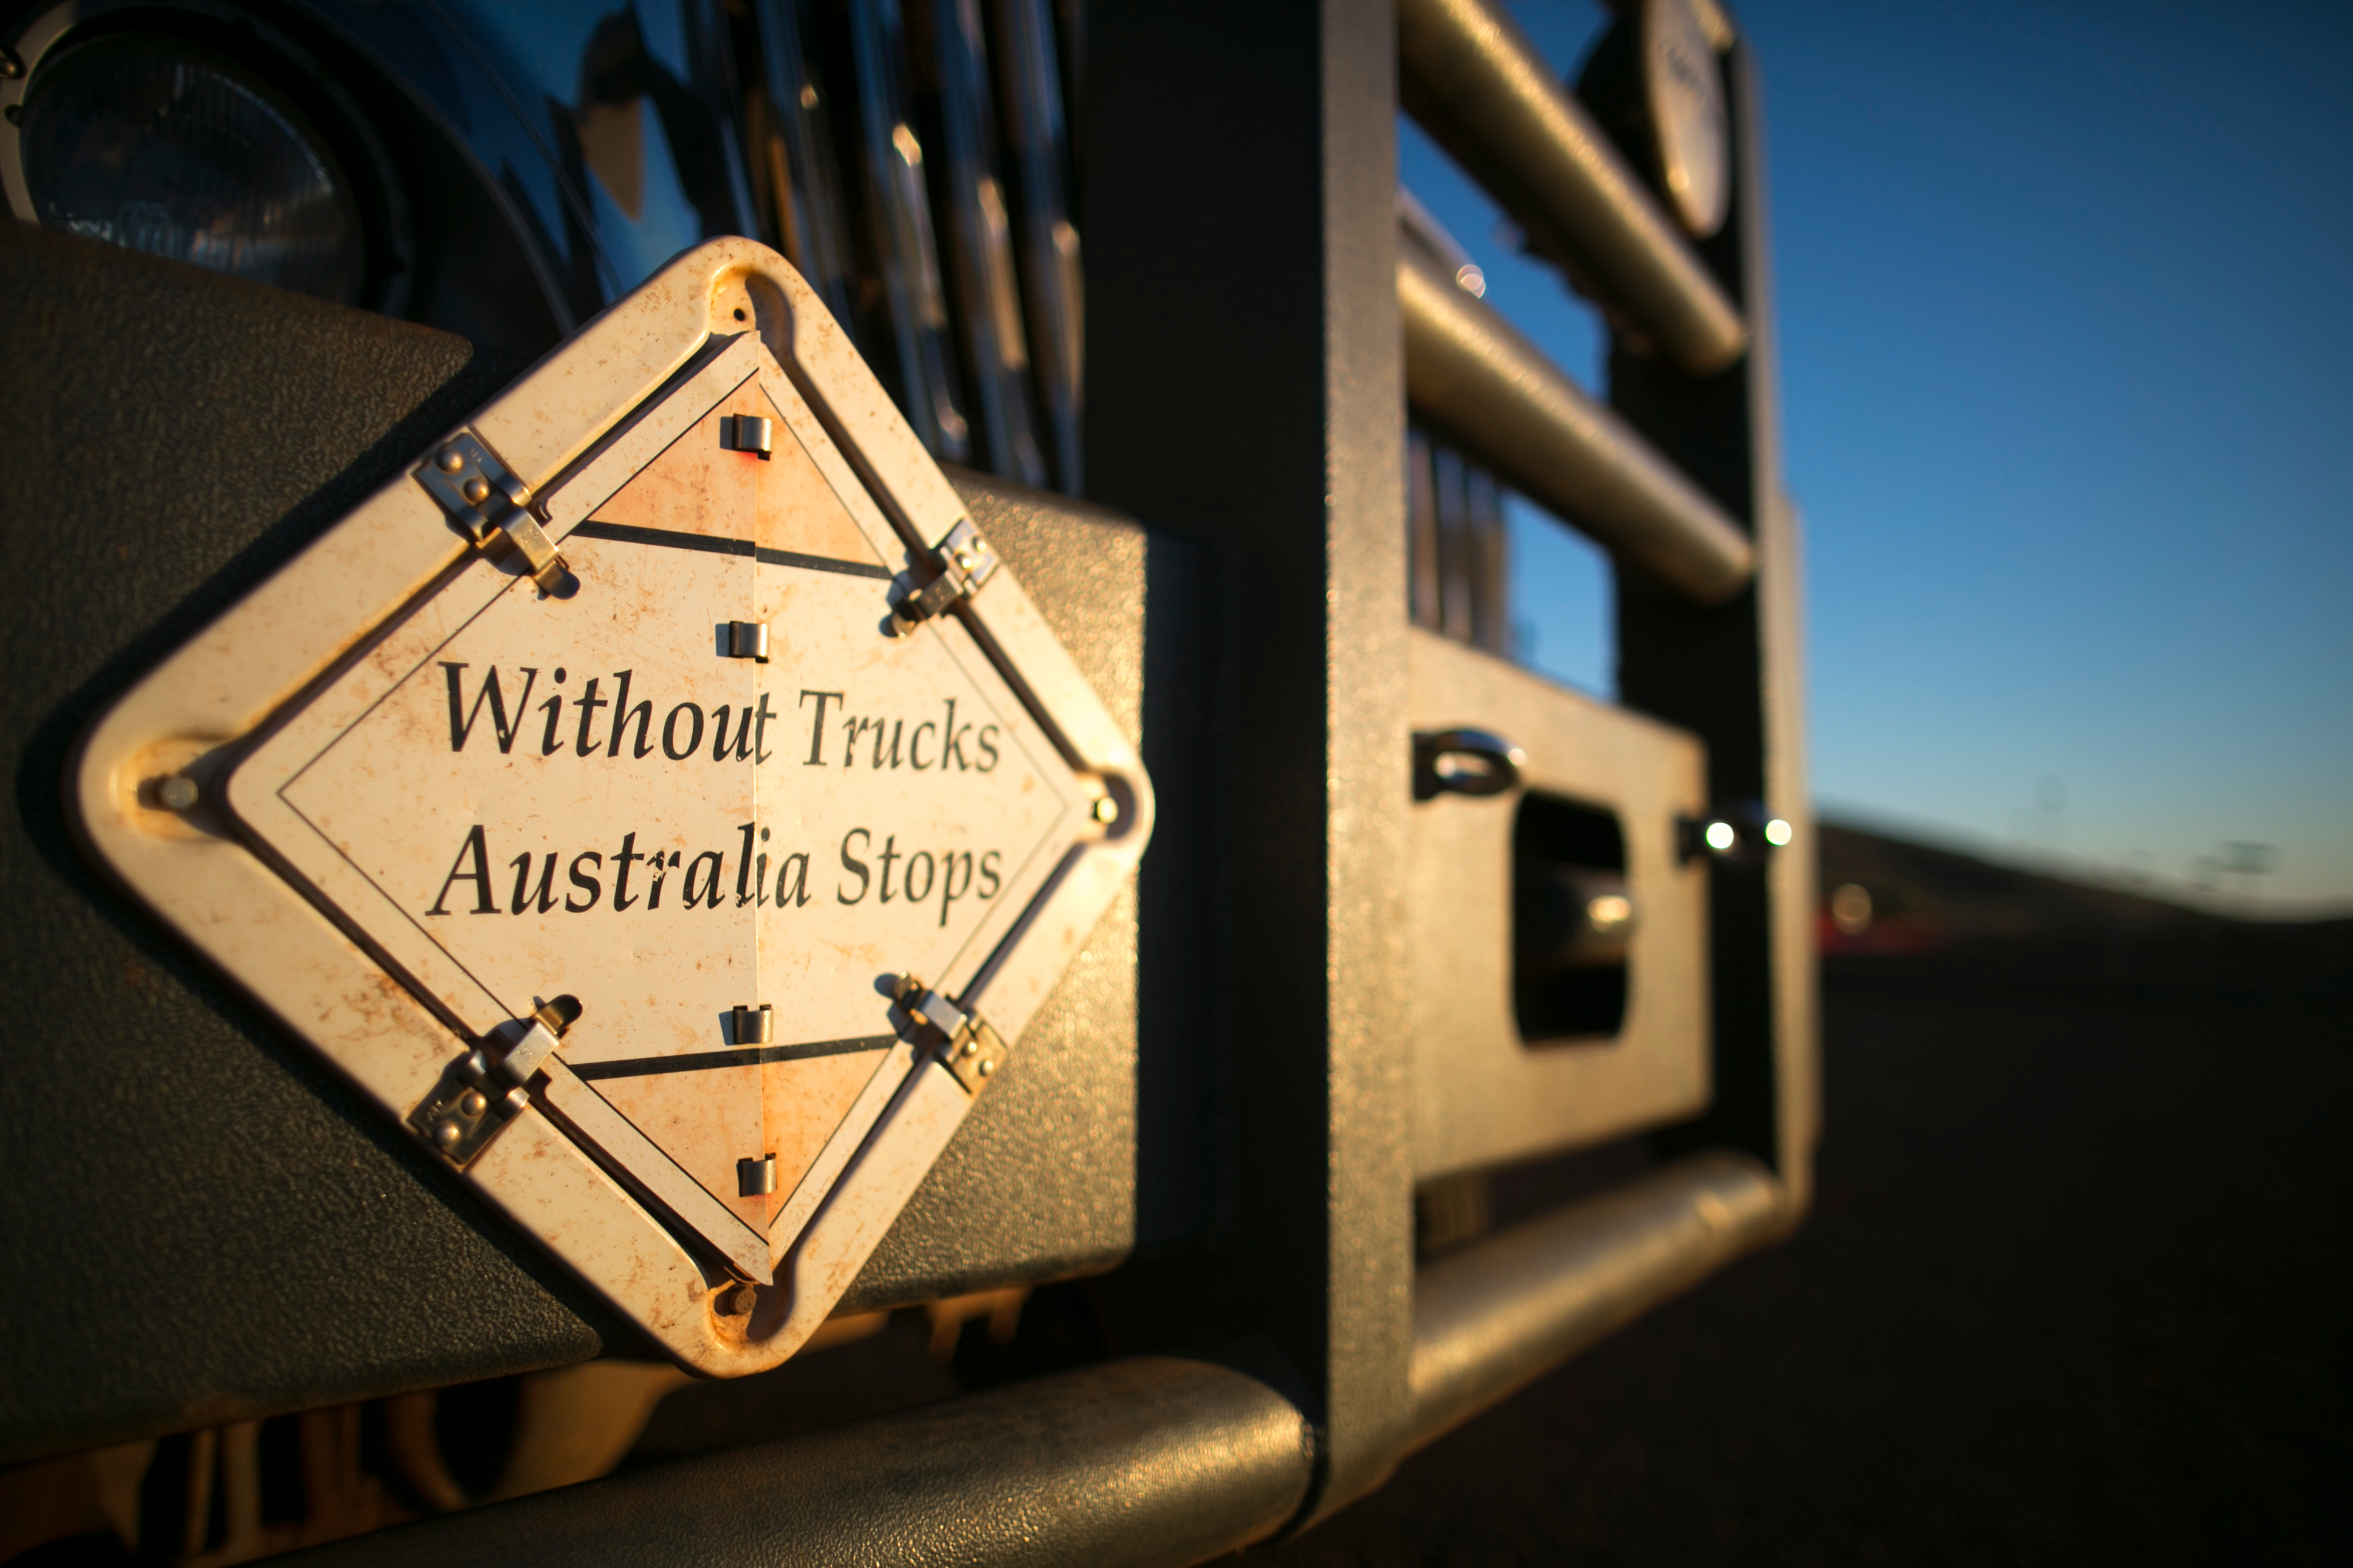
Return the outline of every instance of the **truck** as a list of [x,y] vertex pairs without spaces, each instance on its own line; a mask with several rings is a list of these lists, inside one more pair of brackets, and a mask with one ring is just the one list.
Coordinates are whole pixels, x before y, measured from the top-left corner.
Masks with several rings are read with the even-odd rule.
[[[1781,479],[1761,120],[1749,44],[1717,0],[1627,0],[1567,82],[1495,0],[1096,8],[1072,0],[641,0],[624,7],[438,0],[75,0],[0,20],[0,267],[9,280],[6,721],[18,808],[5,842],[7,1368],[0,1400],[0,1561],[243,1562],[302,1547],[331,1562],[959,1560],[1187,1563],[1307,1529],[1378,1487],[1402,1458],[1803,1218],[1819,1124],[1813,828],[1805,791],[1797,521]],[[1479,269],[1398,179],[1400,113],[1444,148],[1608,330],[1606,386],[1583,386],[1483,298]],[[1506,492],[1608,551],[1615,608],[1615,698],[1571,690],[1514,660]]]

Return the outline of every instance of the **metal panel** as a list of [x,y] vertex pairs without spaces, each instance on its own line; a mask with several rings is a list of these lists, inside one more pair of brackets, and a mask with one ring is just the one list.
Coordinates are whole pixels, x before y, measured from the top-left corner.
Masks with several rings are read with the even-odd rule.
[[[80,823],[100,861],[300,1036],[457,1160],[468,1179],[691,1367],[724,1376],[773,1365],[821,1324],[1133,868],[1148,835],[1153,796],[1123,735],[797,273],[754,241],[722,240],[693,249],[485,407],[425,473],[484,472],[449,492],[474,530],[494,486],[532,485],[585,586],[539,601],[486,562],[435,582],[465,547],[426,488],[399,477],[132,689],[87,737],[77,770]],[[733,932],[717,879],[686,936],[679,891],[662,915],[659,870],[624,910],[617,879],[602,939],[570,921],[603,901],[517,895],[504,912],[491,898],[486,844],[561,829],[569,801],[635,802],[590,831],[628,848],[624,826],[677,833],[684,785],[722,809],[667,856],[667,870],[724,865],[706,838],[751,816],[753,773],[758,733],[680,774],[677,718],[703,712],[687,700],[616,768],[629,665],[659,710],[662,686],[750,702],[756,663],[713,657],[712,620],[752,607],[754,538],[776,574],[756,618],[789,614],[772,688],[788,716],[793,680],[836,689],[849,708],[898,707],[888,760],[928,801],[881,782],[883,731],[868,717],[878,748],[862,767],[813,741],[800,758],[772,734],[763,757],[786,770],[774,851],[846,832],[839,864],[861,879],[818,906],[851,911],[850,952],[779,932],[806,924],[807,847],[787,910],[751,890],[756,822],[742,824]],[[580,692],[568,781],[521,778],[491,674],[480,689],[497,727],[466,776],[386,752],[413,742],[466,766],[461,666],[527,677],[549,639],[616,672],[607,739],[591,736],[596,682]],[[451,1057],[489,1073],[291,890],[301,878],[465,1037],[480,1038],[550,988],[581,993],[551,1025],[592,1027],[600,991],[615,1022],[604,1037],[534,1034],[548,1116],[516,1116],[486,1151],[468,1147],[460,1114],[485,1115],[489,1098],[446,1080]],[[858,954],[904,944],[956,1002],[911,1004],[951,1039],[985,1009],[968,1072],[921,1063],[874,1026],[878,981]],[[890,932],[849,841],[882,839],[881,892],[890,899],[891,838],[855,823],[921,833],[944,854],[980,779],[995,793],[955,909],[946,861],[915,852]],[[187,738],[237,753],[227,792],[242,845],[138,803]],[[949,572],[891,617],[898,628],[961,593],[947,635],[886,636],[875,620],[888,558],[945,536]],[[399,805],[348,801],[367,773],[450,784],[422,840],[383,837]],[[794,1023],[745,1040],[744,994],[754,956],[776,963]],[[311,675],[426,583],[437,590],[321,688]],[[706,335],[708,361],[607,440],[598,436]],[[774,1290],[721,1292],[681,1242],[687,1226],[754,1282]],[[791,1152],[786,1188],[746,1194],[742,1158],[769,1142]],[[702,1050],[693,1070],[733,1075],[718,1099],[644,1054],[668,1045]],[[470,910],[440,897],[446,839],[464,842],[477,899]],[[1100,769],[1109,812],[1074,772],[1056,784],[1039,756]],[[538,546],[539,583],[556,558],[530,513],[499,521]],[[923,757],[921,711],[960,696],[969,729],[933,708],[937,749]],[[722,543],[622,563],[597,551],[658,549],[663,538]],[[558,912],[531,936],[471,917]],[[554,763],[562,699],[547,699],[548,733],[530,768]],[[454,594],[461,659],[435,671]],[[595,956],[599,941],[643,972],[634,983]],[[802,1060],[761,1058],[797,1042],[839,1047]],[[713,990],[662,985],[662,968],[692,970]],[[582,468],[554,479],[549,465],[596,441]],[[632,587],[689,617],[660,626]],[[512,479],[487,466],[497,446],[512,455]],[[286,880],[244,849],[277,853]],[[753,426],[760,455],[729,449]]]
[[9,301],[0,422],[10,433],[10,484],[0,491],[0,531],[10,564],[0,722],[19,811],[0,837],[0,894],[12,923],[0,952],[0,1216],[17,1262],[0,1298],[0,1339],[16,1348],[0,1397],[0,1453],[13,1458],[258,1413],[579,1360],[629,1338],[582,1288],[435,1169],[427,1156],[100,879],[69,839],[60,790],[76,735],[110,697],[206,622],[521,368],[448,337],[85,241],[0,226],[0,270]]
[[[1091,1272],[1112,1266],[1134,1245],[1137,1218],[1132,1199],[1138,1156],[1138,900],[1132,885],[1098,924],[1047,1005],[1027,1028],[1024,1049],[909,1201],[907,1207],[843,1300],[846,1312],[925,1300],[1009,1282]],[[1147,736],[1146,591],[1176,631],[1200,608],[1198,599],[1177,598],[1182,543],[1152,535],[1127,518],[969,472],[950,470],[975,521],[1020,574],[1040,613],[1125,732]],[[1184,686],[1196,675],[1181,659],[1162,679]],[[1147,738],[1147,763],[1158,760]]]
[[1466,292],[1414,246],[1398,247],[1398,286],[1405,329],[1408,391],[1416,410],[1464,438],[1528,494],[1616,552],[1702,604],[1719,604],[1741,589],[1755,570],[1751,544],[1718,507],[1614,415],[1583,391],[1494,310]]
[[[0,227],[9,377],[0,413],[15,441],[0,523],[12,568],[0,722],[20,800],[19,826],[0,836],[0,886],[14,923],[0,959],[0,1054],[11,1088],[0,1100],[0,1219],[21,1261],[0,1300],[0,1338],[24,1348],[0,1396],[0,1458],[6,1458],[563,1363],[638,1342],[583,1290],[102,880],[69,840],[58,791],[76,734],[108,700],[489,396],[521,367],[443,335],[85,241]],[[1134,896],[1124,893],[1029,1026],[1032,1045],[985,1099],[846,1298],[851,1310],[1110,1266],[1132,1245],[1137,1143]],[[1146,559],[1155,609],[1181,634],[1198,614],[1181,591],[1187,548],[1098,511],[967,480],[965,495],[1117,721],[1133,733],[1145,711]],[[1189,665],[1158,662],[1180,686]]]
[[1704,375],[1732,365],[1747,345],[1748,331],[1724,286],[1694,257],[1662,208],[1605,133],[1567,92],[1512,19],[1490,0],[1400,0],[1398,9],[1403,97],[1407,108],[1547,250],[1572,258],[1580,279],[1638,336],[1659,342],[1685,371]]
[[1112,6],[1091,16],[1083,133],[1089,276],[1087,468],[1090,493],[1152,522],[1222,541],[1241,579],[1238,664],[1224,730],[1232,755],[1220,861],[1231,1112],[1229,1248],[1159,1293],[1198,1292],[1206,1318],[1263,1332],[1301,1373],[1322,1433],[1324,1509],[1377,1483],[1398,1453],[1404,1418],[1410,1243],[1402,883],[1409,805],[1400,342],[1395,279],[1395,22],[1388,5],[1335,0],[1230,0],[1203,6]]
[[1441,795],[1415,807],[1409,906],[1412,952],[1414,1171],[1419,1181],[1556,1150],[1697,1113],[1707,1102],[1706,870],[1680,857],[1675,818],[1698,814],[1704,804],[1703,749],[1683,732],[1567,691],[1493,658],[1418,629],[1412,633],[1412,715],[1417,731],[1473,725],[1505,736],[1525,751],[1524,786],[1615,812],[1624,832],[1624,876],[1636,912],[1630,944],[1624,1026],[1614,1037],[1525,1046],[1513,1017],[1514,817],[1521,797]]

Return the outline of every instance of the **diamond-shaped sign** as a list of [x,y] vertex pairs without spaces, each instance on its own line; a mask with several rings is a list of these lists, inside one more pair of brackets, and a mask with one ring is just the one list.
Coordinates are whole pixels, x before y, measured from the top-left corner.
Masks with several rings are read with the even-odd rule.
[[[1004,930],[1092,813],[1081,784],[958,623],[937,617],[903,628],[892,616],[893,540],[838,458],[830,479],[801,435],[833,454],[805,405],[755,339],[723,353],[545,500],[548,524],[575,580],[554,594],[480,561],[430,597],[237,772],[235,802],[272,847],[451,1010],[487,1029],[565,994],[581,1004],[560,1060],[707,1196],[677,1205],[706,1239],[765,1279],[772,1226],[898,1040],[889,1015],[899,977],[945,975]],[[768,420],[768,452],[744,449],[727,438],[744,418]],[[730,641],[737,625],[765,628],[765,658],[736,657]],[[631,1172],[661,1192],[681,1190],[670,1173]]]
[[[944,486],[929,465],[894,485],[913,445],[823,321],[795,384],[759,332],[716,335],[659,392],[609,410],[535,494],[489,431],[459,430],[313,552],[312,574],[361,570],[392,512],[477,540],[419,589],[390,573],[383,614],[223,769],[236,826],[454,1037],[437,1080],[380,1094],[432,1146],[483,1181],[515,1166],[499,1143],[508,1128],[543,1117],[618,1203],[720,1274],[766,1285],[828,1213],[834,1239],[808,1254],[789,1294],[838,1296],[1067,956],[1073,918],[1090,922],[1148,832],[1149,785],[1014,584],[968,522],[937,528]],[[611,1260],[610,1225],[551,1211],[525,1223],[657,1329]],[[502,401],[573,398],[585,354],[566,350]],[[706,1335],[759,1339],[760,1310],[712,1292]],[[350,1045],[322,1026],[311,1036],[365,1079]],[[248,606],[206,635],[222,666],[232,629]],[[781,261],[736,242],[807,301]],[[825,1302],[795,1299],[787,1315],[811,1324]],[[1050,902],[1060,936],[1035,940]]]

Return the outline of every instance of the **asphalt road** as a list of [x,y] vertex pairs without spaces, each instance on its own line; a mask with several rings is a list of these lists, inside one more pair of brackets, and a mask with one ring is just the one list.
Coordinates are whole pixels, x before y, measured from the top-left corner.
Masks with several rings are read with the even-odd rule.
[[1847,981],[1831,984],[1826,1008],[1826,1134],[1816,1214],[1788,1247],[1747,1260],[1407,1461],[1385,1489],[1301,1537],[1244,1554],[1250,1564],[1758,1563],[2287,1563],[2353,1562],[2348,1196],[2353,1196],[2353,1002],[2338,998],[2211,999]]

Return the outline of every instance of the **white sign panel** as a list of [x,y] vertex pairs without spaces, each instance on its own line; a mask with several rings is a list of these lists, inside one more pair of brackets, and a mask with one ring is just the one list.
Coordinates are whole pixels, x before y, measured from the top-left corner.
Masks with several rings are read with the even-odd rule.
[[[428,599],[237,772],[234,804],[280,855],[477,1034],[566,994],[580,1004],[559,1059],[709,1198],[678,1205],[724,1251],[767,1275],[771,1226],[896,1044],[892,995],[902,976],[968,980],[1092,816],[1090,794],[954,616],[898,627],[889,604],[900,547],[797,394],[754,341],[744,340],[547,499],[547,519],[574,579],[555,595],[479,561]],[[731,448],[723,436],[741,416],[771,421],[768,453]],[[730,651],[736,624],[765,627],[765,660]],[[662,1192],[672,1173],[632,1172]]]
[[[536,1121],[560,1134],[607,1194],[681,1247],[712,1286],[706,1336],[757,1338],[768,1283],[800,1329],[771,1336],[787,1351],[847,1281],[976,1093],[1148,832],[1149,785],[1011,579],[967,521],[936,552],[944,484],[930,465],[884,509],[862,478],[913,448],[870,380],[847,377],[828,320],[809,355],[879,431],[858,468],[757,332],[713,335],[658,397],[616,410],[561,471],[493,528],[512,471],[491,438],[461,430],[422,459],[398,508],[435,496],[493,547],[459,553],[239,751],[215,786],[244,836],[452,1037],[439,1079],[385,1098],[453,1163],[485,1180],[508,1168],[507,1129]],[[533,1228],[628,1307],[607,1226],[551,1214]],[[784,1289],[797,1245],[843,1208],[823,1264]],[[563,353],[524,383],[571,395]],[[799,291],[781,261],[735,242]]]

